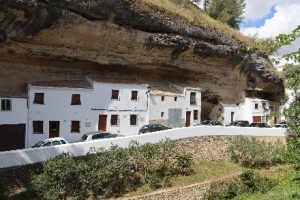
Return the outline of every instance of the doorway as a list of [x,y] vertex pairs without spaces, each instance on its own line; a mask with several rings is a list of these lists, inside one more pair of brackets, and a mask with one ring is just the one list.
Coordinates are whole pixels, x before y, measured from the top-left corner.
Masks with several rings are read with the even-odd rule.
[[49,121],[49,138],[59,137],[60,122],[58,121]]
[[107,129],[107,115],[99,115],[98,128],[99,131],[106,131]]
[[234,120],[234,112],[231,112],[231,124]]
[[253,120],[254,124],[256,122],[262,122],[262,117],[260,116],[253,116]]
[[189,127],[190,125],[190,123],[191,111],[187,111],[186,114],[186,127]]

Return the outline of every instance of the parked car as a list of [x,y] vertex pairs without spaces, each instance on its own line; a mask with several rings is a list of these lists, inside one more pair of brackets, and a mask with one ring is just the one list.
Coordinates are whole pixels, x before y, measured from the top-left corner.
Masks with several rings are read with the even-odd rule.
[[282,124],[278,123],[280,124],[275,124],[274,127],[277,128],[288,128],[288,125],[286,124]]
[[237,120],[233,122],[228,125],[229,126],[244,127],[248,127],[249,125],[249,121],[243,120]]
[[205,120],[200,123],[195,126],[223,126],[223,123],[219,121],[213,120]]
[[82,136],[81,141],[89,141],[101,139],[112,138],[121,137],[124,135],[113,134],[109,132],[96,131],[94,132],[90,132],[86,133]]
[[162,131],[163,130],[172,129],[169,127],[167,127],[163,125],[159,124],[150,124],[142,126],[140,130],[139,129],[139,134],[142,134],[150,132]]
[[61,137],[55,137],[53,138],[45,139],[38,142],[34,145],[31,147],[34,148],[42,147],[53,146],[67,144],[69,143],[63,138]]
[[258,122],[254,122],[250,124],[249,127],[253,127],[264,128],[271,128],[271,126],[270,126],[266,123]]

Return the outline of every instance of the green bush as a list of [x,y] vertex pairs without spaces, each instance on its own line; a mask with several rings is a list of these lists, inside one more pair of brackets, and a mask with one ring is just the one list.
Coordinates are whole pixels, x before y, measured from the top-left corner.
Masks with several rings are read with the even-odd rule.
[[246,193],[262,192],[263,193],[267,192],[278,184],[276,181],[271,179],[267,177],[263,177],[255,172],[255,171],[250,169],[245,171],[240,175],[238,179],[232,181],[226,184],[223,184],[226,186],[220,187],[222,186],[217,186],[217,188],[211,188],[211,190],[207,192],[206,196],[205,194],[205,199],[212,200],[228,200],[233,199],[239,195]]
[[65,199],[68,197],[75,199],[85,199],[91,197],[95,198],[99,196],[106,197],[119,196],[126,192],[131,191],[144,184],[149,184],[151,188],[155,189],[164,186],[171,186],[170,177],[179,174],[188,175],[191,171],[192,158],[187,154],[180,154],[173,152],[173,144],[168,140],[159,144],[149,144],[140,145],[136,142],[132,142],[128,148],[121,148],[117,146],[113,146],[109,150],[101,149],[92,149],[86,156],[79,158],[74,158],[68,154],[62,154],[55,158],[44,162],[42,173],[33,177],[32,187],[37,194],[42,198],[47,199]]
[[284,162],[284,157],[286,150],[286,148],[284,144],[278,141],[274,143],[269,143],[252,138],[242,137],[237,137],[232,143],[229,148],[229,151],[231,155],[231,159],[235,162],[240,164],[245,167],[256,168],[269,167],[275,164]]

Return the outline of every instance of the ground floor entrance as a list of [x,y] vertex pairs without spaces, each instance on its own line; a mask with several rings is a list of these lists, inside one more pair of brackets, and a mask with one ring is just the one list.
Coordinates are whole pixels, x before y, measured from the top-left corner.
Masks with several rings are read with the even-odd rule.
[[191,118],[190,120],[191,116],[191,111],[187,111],[186,114],[186,127],[189,127],[190,125],[190,124]]
[[60,123],[59,121],[49,121],[49,138],[59,137]]
[[99,115],[98,126],[98,130],[101,131],[107,131],[107,115]]
[[0,138],[1,136],[0,143],[0,151],[6,151],[10,150],[21,149],[25,148],[25,143],[26,125],[24,124],[15,124],[13,125],[0,125]]

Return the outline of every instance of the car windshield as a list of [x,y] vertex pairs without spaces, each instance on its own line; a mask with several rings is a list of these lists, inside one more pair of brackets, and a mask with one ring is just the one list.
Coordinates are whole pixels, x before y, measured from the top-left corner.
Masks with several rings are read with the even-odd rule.
[[207,125],[212,121],[206,120],[204,121],[203,121],[199,124],[203,125]]
[[40,141],[33,146],[34,147],[40,147],[46,142],[42,141]]
[[88,136],[85,134],[84,134],[81,139],[85,141],[86,140]]

